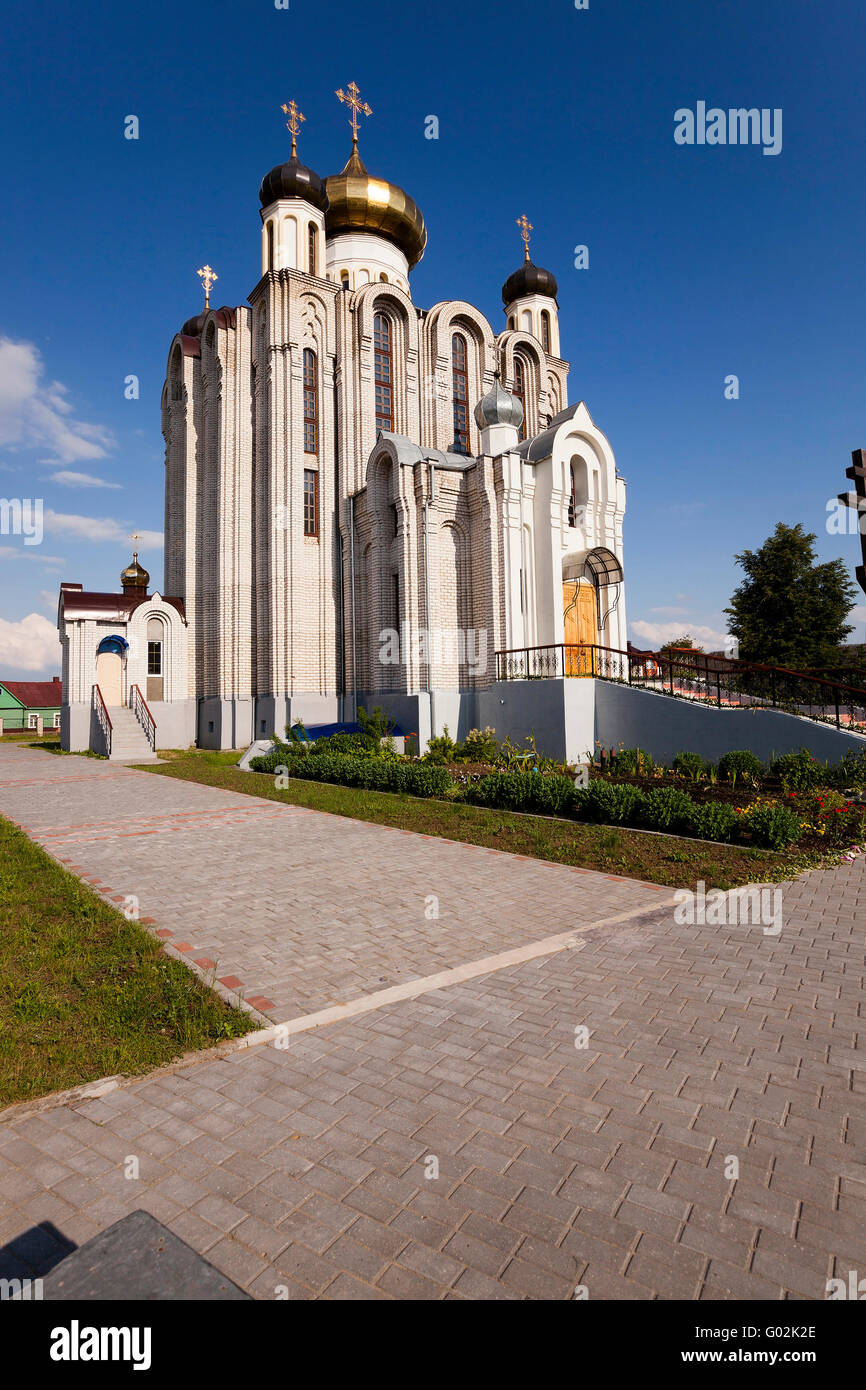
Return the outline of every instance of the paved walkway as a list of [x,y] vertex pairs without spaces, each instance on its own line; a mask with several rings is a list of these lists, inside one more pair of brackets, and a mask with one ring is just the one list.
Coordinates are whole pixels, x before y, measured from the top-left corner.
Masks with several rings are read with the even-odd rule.
[[334,816],[82,758],[0,747],[0,813],[20,823],[30,836],[76,872],[97,882],[112,899],[135,898],[141,918],[154,920],[165,938],[233,984],[266,1016],[281,1021],[623,912],[651,906],[670,892],[648,885]]
[[[827,1279],[866,1269],[866,1055],[859,1044],[866,910],[865,860],[785,886],[783,932],[766,937],[758,926],[680,926],[657,889],[245,799],[165,778],[0,746],[0,807],[55,853],[141,900],[142,910],[216,951],[270,996],[279,1020],[509,949],[513,962],[312,1031],[135,1082],[96,1098],[0,1115],[0,1277],[33,1275],[131,1209],[145,1207],[252,1292],[263,1298],[572,1298],[581,1285],[591,1298],[823,1299]],[[535,944],[559,932],[565,940],[531,959]],[[439,920],[424,915],[430,896],[439,897]],[[138,1158],[138,1178],[126,1178],[129,1156]]]

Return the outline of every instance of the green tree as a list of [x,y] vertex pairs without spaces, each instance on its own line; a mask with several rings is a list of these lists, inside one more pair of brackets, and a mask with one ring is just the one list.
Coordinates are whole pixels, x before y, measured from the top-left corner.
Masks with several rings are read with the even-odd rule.
[[685,634],[671,641],[668,641],[661,646],[659,650],[662,655],[668,655],[675,649],[688,649],[698,653],[703,653],[704,648],[695,642],[690,634]]
[[739,640],[740,659],[800,670],[825,665],[836,659],[839,646],[854,628],[845,622],[858,593],[841,558],[818,564],[814,546],[816,534],[806,533],[800,523],[792,528],[780,522],[761,548],[734,556],[747,576],[732,595],[731,604],[726,610],[731,634]]

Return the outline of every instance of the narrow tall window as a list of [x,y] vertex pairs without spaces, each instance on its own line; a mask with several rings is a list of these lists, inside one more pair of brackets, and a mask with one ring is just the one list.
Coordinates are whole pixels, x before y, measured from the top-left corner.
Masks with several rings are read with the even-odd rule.
[[148,641],[147,648],[147,674],[150,676],[162,676],[162,644],[158,641]]
[[522,359],[515,357],[514,364],[514,385],[512,394],[519,400],[523,408],[523,419],[519,431],[519,440],[526,439],[526,400],[525,369]]
[[376,314],[374,321],[374,370],[375,392],[375,414],[377,430],[384,431],[391,431],[393,427],[393,406],[392,393],[393,383],[392,360],[392,331],[390,319],[385,314]]
[[571,485],[568,506],[568,525],[574,528],[577,524],[577,509],[578,505],[577,500],[576,481],[573,467],[570,470]]
[[345,291],[350,288],[350,280],[348,270],[343,270],[340,275],[341,289]]
[[319,534],[319,502],[318,471],[313,469],[304,469],[304,536],[317,538]]
[[548,354],[551,350],[551,333],[550,316],[548,311],[542,309],[541,314],[541,337],[543,349]]
[[317,230],[315,224],[310,222],[308,232],[308,263],[309,273],[312,277],[317,275]]
[[274,269],[274,229],[273,222],[269,221],[267,225],[267,267],[270,272]]
[[318,455],[319,411],[318,376],[316,354],[310,349],[305,349],[303,355],[303,391],[304,413],[304,452]]
[[459,334],[453,334],[452,339],[453,445],[454,453],[469,454],[467,362],[467,347],[465,338]]

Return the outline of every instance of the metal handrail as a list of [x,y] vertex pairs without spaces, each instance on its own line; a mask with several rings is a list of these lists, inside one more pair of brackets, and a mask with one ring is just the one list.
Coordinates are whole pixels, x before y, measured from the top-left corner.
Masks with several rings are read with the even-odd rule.
[[[594,643],[561,643],[496,651],[496,679],[533,679],[578,676],[626,681],[631,685],[650,685],[659,694],[714,702],[720,709],[723,704],[758,705],[804,712],[807,706],[809,718],[830,719],[841,729],[841,707],[850,707],[850,724],[861,726],[866,724],[866,690],[785,668],[701,653],[689,648],[669,649],[667,653],[609,648]],[[821,714],[812,715],[812,707],[820,708]]]
[[111,755],[113,724],[99,686],[96,683],[93,687],[93,695],[92,706],[96,711],[105,741],[107,756]]
[[[155,753],[156,729],[156,723],[137,683],[132,685],[130,696],[130,705],[143,728],[151,748]],[[146,717],[146,721],[142,717],[141,712],[142,708]]]

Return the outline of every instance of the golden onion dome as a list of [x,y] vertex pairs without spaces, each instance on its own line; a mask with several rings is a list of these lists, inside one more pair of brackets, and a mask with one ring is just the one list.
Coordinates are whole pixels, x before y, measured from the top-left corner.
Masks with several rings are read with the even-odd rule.
[[410,269],[419,262],[426,246],[427,234],[422,213],[412,198],[402,189],[388,181],[375,178],[369,174],[358,154],[357,145],[353,145],[352,154],[341,174],[328,177],[325,182],[329,204],[325,217],[327,238],[358,231],[380,235],[395,244],[406,255]]
[[141,590],[146,593],[150,580],[150,575],[138,562],[138,554],[134,551],[132,564],[126,567],[121,573],[121,582],[124,593],[130,590]]

